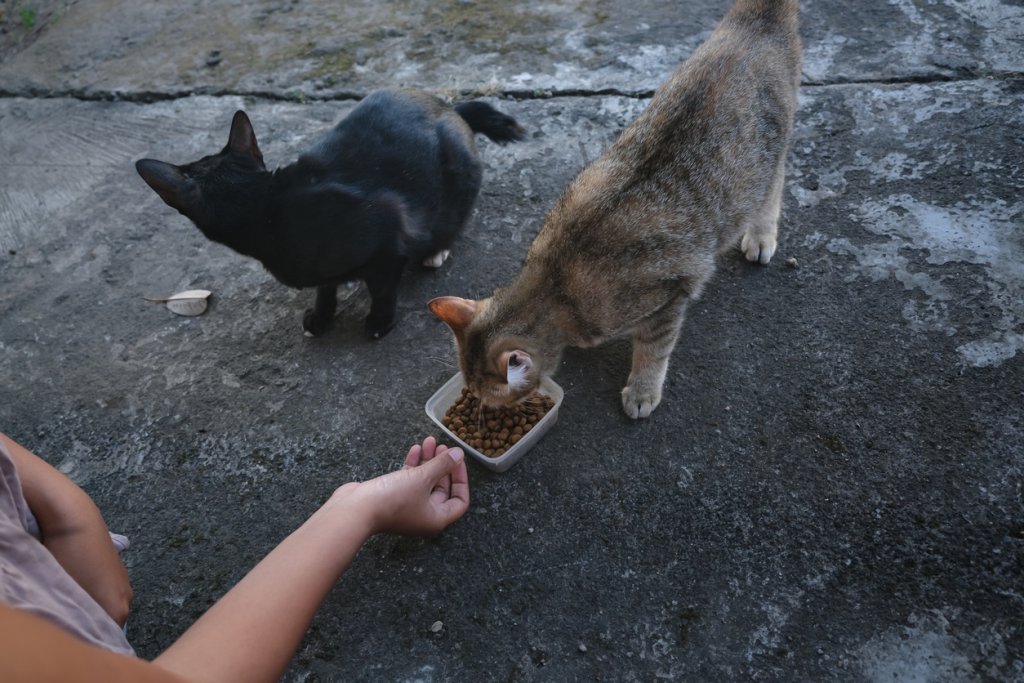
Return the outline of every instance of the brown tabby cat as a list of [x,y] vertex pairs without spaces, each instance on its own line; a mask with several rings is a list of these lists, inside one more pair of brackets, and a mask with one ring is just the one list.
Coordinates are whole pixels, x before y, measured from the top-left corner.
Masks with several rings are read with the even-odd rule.
[[521,400],[535,390],[543,376],[555,372],[565,346],[589,347],[626,334],[633,338],[632,368],[621,398],[624,411],[632,418],[648,417],[660,402],[667,366],[689,303],[698,298],[715,269],[716,256],[739,243],[747,259],[767,265],[775,251],[784,180],[785,159],[796,106],[801,66],[797,0],[737,0],[708,40],[658,89],[649,105],[602,156],[579,174],[549,213],[515,281],[481,302],[445,296],[429,302],[430,309],[453,330],[466,385],[488,405],[502,405]]

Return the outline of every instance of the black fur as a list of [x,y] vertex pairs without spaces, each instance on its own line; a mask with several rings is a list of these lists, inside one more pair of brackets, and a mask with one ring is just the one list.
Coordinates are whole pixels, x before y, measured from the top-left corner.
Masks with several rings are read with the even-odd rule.
[[419,261],[451,246],[465,225],[480,188],[482,170],[472,137],[476,131],[501,144],[523,138],[523,131],[515,121],[482,102],[467,102],[451,108],[428,94],[406,90],[381,90],[368,95],[349,115],[292,164],[271,172],[267,171],[248,117],[241,110],[234,115],[228,143],[222,151],[181,167],[147,158],[135,163],[139,174],[168,204],[193,221],[208,238],[259,260],[276,279],[293,288],[317,287],[316,305],[304,315],[303,328],[315,336],[326,329],[335,314],[337,285],[354,280],[365,280],[372,298],[365,331],[373,338],[383,337],[394,325],[398,281],[408,261]]

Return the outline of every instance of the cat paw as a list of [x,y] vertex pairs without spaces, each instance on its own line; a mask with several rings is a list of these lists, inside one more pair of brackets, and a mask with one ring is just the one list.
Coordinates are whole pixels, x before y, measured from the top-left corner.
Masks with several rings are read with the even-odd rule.
[[365,324],[365,332],[368,337],[375,340],[383,337],[391,331],[395,325],[395,319],[384,320],[384,321],[367,318]]
[[431,268],[440,268],[450,255],[450,250],[445,249],[423,260],[423,266]]
[[661,390],[654,390],[628,385],[622,391],[622,405],[625,412],[632,419],[648,418],[661,401]]
[[331,322],[330,318],[321,318],[315,315],[314,309],[308,309],[304,315],[302,324],[304,331],[304,335],[312,337],[319,336],[329,328]]
[[759,230],[749,229],[744,235],[741,242],[741,249],[748,261],[755,262],[765,265],[769,263],[776,250],[777,245],[775,236],[770,234],[765,234]]

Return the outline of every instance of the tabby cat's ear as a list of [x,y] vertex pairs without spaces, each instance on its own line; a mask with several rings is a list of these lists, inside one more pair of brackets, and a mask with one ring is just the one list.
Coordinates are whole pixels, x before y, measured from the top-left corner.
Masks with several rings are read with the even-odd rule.
[[446,296],[433,299],[427,304],[435,316],[448,325],[461,344],[465,329],[472,322],[478,311],[478,302],[472,300],[451,296]]
[[183,214],[192,218],[199,208],[202,201],[201,190],[196,182],[184,175],[180,167],[164,162],[152,159],[143,159],[136,162],[136,169],[145,182],[162,198],[165,203]]
[[229,136],[228,149],[232,152],[248,155],[258,160],[261,165],[263,164],[263,157],[258,145],[252,124],[244,111],[238,110],[234,115]]

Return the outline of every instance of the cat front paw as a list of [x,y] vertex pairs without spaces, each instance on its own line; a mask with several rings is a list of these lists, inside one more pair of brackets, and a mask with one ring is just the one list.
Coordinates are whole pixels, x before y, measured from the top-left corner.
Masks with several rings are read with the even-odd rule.
[[365,320],[365,332],[368,337],[375,340],[383,337],[395,327],[395,320],[392,316],[386,319],[378,319],[371,316]]
[[661,387],[655,388],[629,384],[622,391],[622,405],[625,412],[632,419],[648,418],[661,401]]
[[755,262],[765,265],[769,263],[776,250],[777,244],[775,236],[771,234],[767,234],[755,228],[750,228],[744,235],[741,242],[741,249],[748,261]]
[[319,336],[329,328],[332,321],[331,317],[316,316],[314,309],[307,309],[304,315],[302,323],[305,335],[312,337]]

